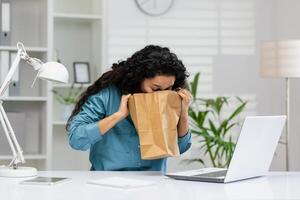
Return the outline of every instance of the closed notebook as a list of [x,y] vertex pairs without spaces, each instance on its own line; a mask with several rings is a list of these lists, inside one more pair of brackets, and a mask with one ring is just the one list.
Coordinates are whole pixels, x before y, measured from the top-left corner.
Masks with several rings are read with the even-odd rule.
[[130,189],[137,188],[141,187],[152,186],[158,183],[157,181],[143,180],[130,178],[118,177],[111,177],[107,178],[93,180],[90,180],[86,183],[90,184],[108,187],[118,188],[125,189]]
[[141,156],[141,158],[145,160],[149,160],[168,157],[175,156],[179,155],[177,126],[179,120],[181,109],[181,99],[179,95],[174,91],[159,91],[152,93],[143,93],[133,94],[129,99],[129,108],[130,114],[138,133],[139,137]]

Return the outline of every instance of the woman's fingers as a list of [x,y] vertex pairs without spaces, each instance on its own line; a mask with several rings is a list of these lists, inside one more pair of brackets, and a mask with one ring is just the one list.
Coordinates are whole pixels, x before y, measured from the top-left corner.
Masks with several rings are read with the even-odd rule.
[[126,95],[122,95],[122,101],[127,103],[131,95],[132,94],[128,94]]
[[188,96],[188,98],[192,99],[193,98],[192,95],[188,90],[184,89],[181,91]]
[[182,107],[181,105],[182,110],[181,111],[183,116],[189,115],[188,114],[188,109],[190,104],[192,100],[192,96],[189,91],[188,91],[184,89],[181,89],[178,91],[177,92],[182,99]]
[[180,90],[176,92],[181,96],[183,100],[185,100],[189,102],[192,101],[192,96],[190,92],[184,89],[180,89]]
[[129,95],[122,95],[121,105],[122,104],[121,106],[123,107],[124,110],[126,108],[127,110],[127,104],[129,99],[131,95],[132,94],[127,94]]
[[129,99],[131,95],[132,94],[127,94],[129,95],[122,95],[121,100],[119,111],[119,114],[120,112],[122,117],[126,117],[129,113],[127,104]]
[[178,96],[181,96],[182,99],[187,99],[187,95],[180,91],[176,92],[180,95]]

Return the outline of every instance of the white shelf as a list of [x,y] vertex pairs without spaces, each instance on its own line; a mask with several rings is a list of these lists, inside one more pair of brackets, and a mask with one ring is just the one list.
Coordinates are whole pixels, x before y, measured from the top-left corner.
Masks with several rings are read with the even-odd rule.
[[[55,88],[69,88],[73,85],[71,84],[53,84],[51,85]],[[77,88],[83,87],[84,88],[88,87],[92,84],[74,84],[74,87]]]
[[[52,128],[48,129],[52,131],[51,140],[51,149],[52,157],[50,161],[52,169],[58,169],[79,170],[77,169],[85,170],[86,166],[74,166],[70,163],[63,162],[65,155],[60,154],[63,152],[74,157],[80,163],[86,163],[86,155],[82,156],[77,153],[73,150],[70,150],[69,146],[65,144],[66,138],[66,132],[65,127],[67,123],[67,120],[63,118],[64,106],[57,101],[54,94],[51,90],[55,90],[62,94],[67,94],[73,85],[74,92],[80,91],[80,93],[92,84],[83,84],[73,83],[74,81],[73,70],[74,72],[73,64],[75,61],[90,62],[90,79],[95,80],[102,72],[102,67],[104,47],[104,32],[105,12],[103,12],[104,7],[104,0],[48,0],[53,2],[53,10],[49,14],[53,28],[50,40],[52,50],[57,50],[58,56],[67,68],[70,73],[70,83],[66,84],[51,83],[49,89],[48,96],[51,98],[49,102],[49,110],[52,112],[47,121]],[[51,55],[50,55],[50,57],[56,57]]]
[[32,102],[30,101],[37,102],[43,102],[47,101],[47,97],[33,97],[27,96],[29,97],[23,96],[13,96],[9,97],[6,97],[0,98],[0,100],[7,101],[25,101]]
[[57,126],[66,125],[67,122],[65,121],[53,121],[52,124]]
[[[43,154],[27,154],[27,155],[25,154],[24,156],[25,160],[40,160],[47,159],[47,156]],[[0,160],[8,160],[12,159],[12,156],[10,155],[0,155]]]
[[[16,52],[18,50],[16,46],[17,41],[23,42],[27,52],[32,53],[46,61],[50,61],[54,57],[53,52],[57,49],[61,59],[72,73],[73,61],[87,61],[91,63],[91,80],[100,73],[100,67],[102,62],[104,43],[102,43],[104,32],[104,24],[105,12],[103,12],[104,6],[104,0],[46,0],[42,1],[38,0],[26,1],[26,7],[22,0],[14,1],[14,7],[12,15],[15,21],[12,25],[15,34],[11,36],[12,43],[6,44],[0,44],[0,51]],[[22,90],[25,86],[31,83],[30,81],[35,75],[32,71],[22,68],[21,81],[20,90],[24,96],[15,96],[1,97],[0,100],[4,101],[9,111],[14,112],[30,113],[29,124],[33,124],[38,118],[37,128],[32,126],[26,126],[26,133],[33,135],[38,135],[40,143],[44,150],[36,153],[28,153],[24,155],[25,159],[33,161],[33,166],[41,170],[48,170],[57,166],[66,166],[63,168],[74,169],[73,163],[63,163],[64,155],[60,155],[68,147],[65,143],[65,130],[66,120],[60,119],[62,108],[55,100],[51,89],[56,89],[62,92],[68,92],[73,84],[64,84],[41,83],[39,87],[32,91]],[[91,84],[74,84],[75,91],[81,88],[84,90]],[[32,146],[37,145],[35,141],[30,139],[29,135],[26,135],[26,145]],[[12,156],[3,152],[4,155],[0,155],[0,160],[11,160]],[[76,157],[77,160],[84,159]]]
[[[45,47],[29,47],[25,46],[26,51],[31,52],[41,52],[45,53],[47,52],[47,48]],[[15,46],[0,46],[0,50],[9,51],[17,51],[17,47]]]
[[102,16],[101,15],[85,14],[77,14],[61,13],[54,13],[54,15],[53,15],[55,19],[66,20],[74,20],[78,21],[76,20],[90,21],[101,20],[102,18]]

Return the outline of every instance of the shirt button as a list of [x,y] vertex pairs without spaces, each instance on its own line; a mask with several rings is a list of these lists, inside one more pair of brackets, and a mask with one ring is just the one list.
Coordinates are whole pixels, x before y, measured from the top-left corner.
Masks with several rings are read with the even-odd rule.
[[138,148],[140,148],[140,145],[138,145]]

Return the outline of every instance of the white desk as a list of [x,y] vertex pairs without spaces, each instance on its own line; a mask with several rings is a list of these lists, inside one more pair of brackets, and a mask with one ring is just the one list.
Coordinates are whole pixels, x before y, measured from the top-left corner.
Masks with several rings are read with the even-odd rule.
[[[146,200],[155,200],[160,199],[169,200],[212,199],[262,199],[300,199],[300,172],[289,172],[291,173],[277,172],[269,173],[269,175],[264,177],[226,184],[207,183],[184,181],[178,181],[168,178],[157,173],[145,172],[101,172],[79,171],[51,171],[47,172],[39,172],[39,176],[53,176],[68,177],[72,178],[72,182],[63,183],[51,186],[41,186],[23,185],[17,184],[21,179],[10,179],[0,178],[0,200],[19,200],[23,199],[30,200],[39,200],[44,199],[59,200],[84,200],[88,199],[101,200],[113,199]],[[115,176],[139,178],[150,180],[159,180],[160,182],[154,186],[129,190],[110,188],[86,184],[87,180],[94,179],[100,179],[104,177],[110,177]]]

